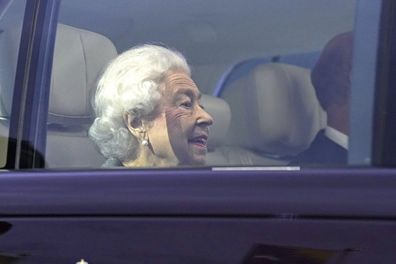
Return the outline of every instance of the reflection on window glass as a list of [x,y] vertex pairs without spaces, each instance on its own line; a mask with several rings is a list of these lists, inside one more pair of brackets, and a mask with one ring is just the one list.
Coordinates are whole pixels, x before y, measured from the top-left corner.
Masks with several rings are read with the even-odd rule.
[[4,167],[6,162],[9,130],[9,120],[11,109],[12,99],[16,70],[18,51],[20,41],[21,29],[26,1],[18,0],[5,0],[0,2],[0,167]]
[[314,1],[251,1],[231,0],[224,9],[224,1],[212,1],[210,7],[201,1],[152,0],[140,2],[126,0],[104,1],[84,1],[71,0],[62,2],[55,50],[50,103],[46,161],[49,167],[191,167],[208,166],[347,166],[348,138],[349,94],[355,9],[356,0]]

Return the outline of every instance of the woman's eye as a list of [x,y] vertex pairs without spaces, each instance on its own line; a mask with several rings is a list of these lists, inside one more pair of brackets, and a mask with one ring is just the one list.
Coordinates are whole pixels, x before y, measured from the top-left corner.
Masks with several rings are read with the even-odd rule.
[[185,101],[187,102],[183,102],[179,105],[182,107],[187,108],[191,108],[192,106],[192,102],[190,101]]

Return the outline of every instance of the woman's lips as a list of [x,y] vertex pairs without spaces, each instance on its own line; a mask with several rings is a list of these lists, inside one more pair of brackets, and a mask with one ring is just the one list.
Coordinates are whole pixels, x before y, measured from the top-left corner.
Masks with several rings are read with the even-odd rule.
[[201,148],[205,148],[206,150],[207,146],[208,136],[206,135],[201,135],[199,136],[194,137],[190,139],[189,138],[189,143]]

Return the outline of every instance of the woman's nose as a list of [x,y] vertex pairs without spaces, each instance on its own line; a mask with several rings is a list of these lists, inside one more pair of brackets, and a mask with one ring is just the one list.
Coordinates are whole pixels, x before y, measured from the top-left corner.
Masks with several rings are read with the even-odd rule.
[[207,124],[205,125],[209,126],[213,124],[213,119],[211,115],[206,111],[205,110],[204,108],[200,107],[199,106],[198,115],[197,123],[200,124]]

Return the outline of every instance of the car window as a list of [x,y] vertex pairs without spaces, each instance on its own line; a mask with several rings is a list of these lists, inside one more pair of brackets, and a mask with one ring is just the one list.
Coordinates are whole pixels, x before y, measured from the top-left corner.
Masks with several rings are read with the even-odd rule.
[[[162,162],[140,162],[141,145],[134,143],[144,141],[133,135],[120,114],[109,116],[102,114],[114,110],[122,100],[110,107],[106,98],[97,99],[96,113],[92,108],[101,76],[112,59],[133,47],[144,44],[154,44],[177,50],[184,56],[191,71],[191,78],[200,92],[205,95],[200,102],[211,117],[207,126],[210,133],[192,127],[180,132],[173,125],[157,126],[155,130],[160,131],[165,145],[172,145],[168,151],[149,129],[147,134],[149,155],[177,161],[163,164],[172,167],[176,165],[199,166],[301,166],[347,166],[348,146],[349,106],[342,106],[344,110],[330,116],[320,102],[311,82],[311,72],[319,60],[327,43],[337,35],[347,32],[353,41],[357,1],[305,1],[298,3],[291,1],[254,1],[247,4],[241,1],[230,1],[225,9],[222,1],[214,1],[209,8],[200,1],[185,2],[171,1],[153,1],[142,3],[131,1],[63,1],[61,5],[55,51],[50,104],[46,159],[50,167],[101,167],[124,167],[129,160],[129,166],[155,167]],[[324,70],[318,70],[318,82],[325,83],[332,79],[340,78],[339,82],[349,82],[349,78],[343,80],[341,75],[351,76],[348,67],[340,66],[341,71],[328,73],[335,76],[327,77],[319,71],[333,71],[323,66]],[[342,118],[345,124],[325,132],[328,122],[334,122],[334,115]],[[320,134],[326,142],[311,153],[306,153]],[[206,163],[199,163],[197,153],[206,147]],[[346,63],[352,64],[352,43],[345,43],[350,49]],[[114,140],[122,135],[130,134],[133,139],[123,139],[121,144]],[[329,162],[325,159],[314,160],[325,155],[342,159]],[[322,64],[343,63],[342,60],[334,62],[326,58],[321,58]],[[336,150],[330,153],[325,149],[327,142]],[[103,91],[110,85],[103,80]],[[336,142],[327,138],[328,131]],[[124,132],[104,132],[105,129]],[[112,94],[112,101],[116,100],[117,95]],[[317,155],[323,148],[323,155]],[[109,119],[113,123],[107,127]],[[347,94],[345,101],[350,102]]]
[[0,73],[0,91],[1,95],[0,106],[0,166],[1,168],[5,166],[7,157],[7,151],[9,132],[9,120],[11,112],[12,98],[16,73],[18,53],[18,49],[20,41],[21,32],[24,13],[24,8],[27,1],[21,0],[7,0],[0,3]]
[[[229,2],[226,9],[222,1],[215,1],[209,7],[200,1],[151,1],[143,3],[125,0],[113,1],[70,1],[61,1],[57,26],[48,109],[45,162],[47,168],[158,167],[214,167],[218,168],[325,167],[366,166],[371,164],[371,129],[375,83],[366,82],[367,86],[362,94],[358,88],[367,77],[375,78],[376,35],[378,30],[380,3],[370,5],[358,0],[334,1],[252,1],[247,4],[237,0]],[[158,75],[150,75],[142,70],[156,67],[158,61],[131,59],[138,71],[117,68],[144,45],[148,49],[164,50],[180,62],[158,70]],[[363,37],[364,24],[369,25],[373,33]],[[371,60],[361,64],[364,52],[370,52]],[[373,42],[362,52],[363,43]],[[119,69],[114,75],[110,69]],[[163,55],[152,56],[158,59]]]

